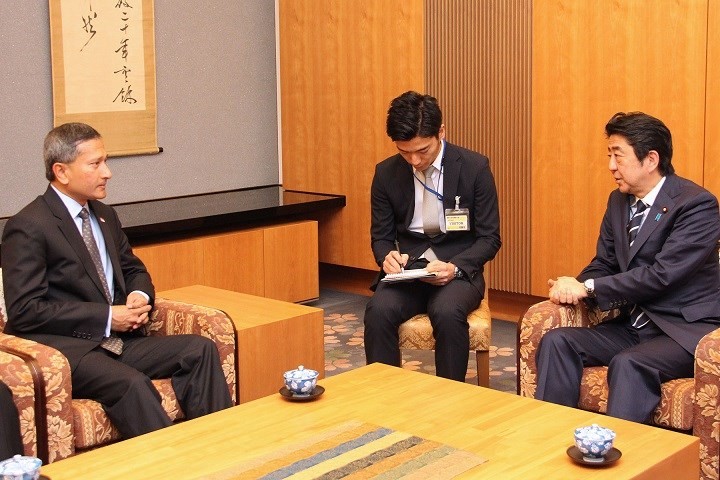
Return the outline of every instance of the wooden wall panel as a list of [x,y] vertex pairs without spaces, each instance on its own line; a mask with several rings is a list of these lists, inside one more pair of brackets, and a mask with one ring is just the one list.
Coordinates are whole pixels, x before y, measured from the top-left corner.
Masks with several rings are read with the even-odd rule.
[[704,186],[720,198],[720,0],[709,1],[708,16],[708,45],[707,66],[706,121],[704,133],[705,141]]
[[406,90],[424,90],[423,11],[422,0],[279,0],[279,55],[283,185],[290,189],[345,194],[348,205],[336,214],[328,216],[320,225],[320,260],[332,264],[377,269],[370,250],[370,220],[369,191],[375,164],[397,151],[385,134],[385,119],[390,100]]
[[528,292],[530,283],[530,180],[531,158],[530,152],[531,88],[531,0],[510,0],[499,2],[458,2],[454,0],[425,0],[427,92],[437,97],[442,108],[449,141],[486,154],[490,159],[498,191],[503,245],[495,260],[491,262],[487,273],[491,288],[512,292]]
[[678,173],[699,182],[703,181],[705,78],[707,26],[707,1],[656,0],[652,2],[603,0],[588,2],[572,0],[533,0],[532,173],[532,248],[532,295],[547,295],[547,278],[576,274],[593,257],[595,244],[608,193],[614,188],[607,166],[604,125],[615,112],[640,110],[662,119],[672,131],[675,150],[673,163]]

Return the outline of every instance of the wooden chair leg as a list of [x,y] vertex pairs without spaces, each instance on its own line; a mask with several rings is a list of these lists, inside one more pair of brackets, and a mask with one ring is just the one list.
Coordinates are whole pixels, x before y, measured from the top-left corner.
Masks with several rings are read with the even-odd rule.
[[478,385],[484,387],[489,387],[489,373],[490,369],[489,364],[489,351],[485,350],[476,350],[477,373]]

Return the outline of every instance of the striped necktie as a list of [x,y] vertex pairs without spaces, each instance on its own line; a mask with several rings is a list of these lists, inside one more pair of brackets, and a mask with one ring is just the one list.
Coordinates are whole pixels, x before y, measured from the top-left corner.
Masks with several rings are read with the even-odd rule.
[[[643,201],[637,200],[636,205],[635,203],[636,210],[629,222],[627,226],[629,245],[632,246],[641,226],[645,211],[647,207]],[[635,305],[630,314],[631,325],[637,329],[644,327],[649,321],[641,308],[637,305]]]
[[636,208],[635,212],[630,220],[627,225],[628,238],[629,244],[632,248],[632,246],[641,226],[646,208],[647,208],[646,204],[639,199],[636,203]]

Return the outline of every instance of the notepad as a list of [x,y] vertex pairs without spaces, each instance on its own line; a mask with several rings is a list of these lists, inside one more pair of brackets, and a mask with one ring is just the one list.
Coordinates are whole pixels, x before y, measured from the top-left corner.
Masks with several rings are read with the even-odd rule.
[[410,270],[406,270],[403,272],[398,273],[386,274],[384,278],[382,278],[382,282],[390,283],[406,281],[411,281],[417,279],[434,277],[437,276],[437,272],[428,272],[427,269],[412,269]]

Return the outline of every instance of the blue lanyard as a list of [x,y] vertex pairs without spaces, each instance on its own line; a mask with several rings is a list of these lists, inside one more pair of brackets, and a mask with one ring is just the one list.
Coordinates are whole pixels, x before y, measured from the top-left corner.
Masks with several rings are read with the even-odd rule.
[[[415,172],[413,173],[414,178],[422,185],[424,189],[435,195],[440,202],[442,203],[444,196],[437,191],[427,186],[427,184],[421,181],[417,176]],[[444,162],[441,161],[441,165],[439,179],[438,184],[442,179],[444,166]]]

